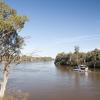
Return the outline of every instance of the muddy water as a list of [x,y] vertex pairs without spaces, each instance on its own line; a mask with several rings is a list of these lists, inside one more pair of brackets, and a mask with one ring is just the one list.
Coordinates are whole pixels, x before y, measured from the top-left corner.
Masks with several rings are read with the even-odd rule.
[[11,99],[9,100],[100,100],[100,73],[99,71],[86,73],[73,72],[72,70],[67,70],[63,68],[58,68],[54,66],[53,62],[39,62],[37,63],[26,63],[20,64],[12,68],[12,70],[10,73],[9,80],[7,86],[6,97],[9,98]]

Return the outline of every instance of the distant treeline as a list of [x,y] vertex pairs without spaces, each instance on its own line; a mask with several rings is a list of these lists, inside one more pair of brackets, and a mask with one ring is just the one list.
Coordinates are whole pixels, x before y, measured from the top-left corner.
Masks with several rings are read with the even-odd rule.
[[19,60],[23,62],[24,61],[32,62],[37,61],[52,61],[54,59],[50,57],[37,57],[22,55],[24,56],[19,56],[21,57],[17,59],[21,59]]
[[[17,63],[26,62],[30,62],[43,61],[52,61],[54,59],[50,57],[36,57],[24,55],[20,56],[18,56],[15,58],[14,56],[15,60],[14,58],[13,62],[19,62]],[[2,56],[4,57],[0,56],[0,63],[1,61],[5,61],[5,58],[7,62],[7,59],[10,59],[8,58],[13,59],[13,57],[9,57],[10,56],[5,55],[7,56]]]
[[65,65],[73,67],[81,64],[84,64],[90,67],[91,68],[95,68],[93,67],[98,68],[100,68],[100,50],[99,49],[95,49],[91,51],[86,53],[84,52],[79,52],[79,47],[77,46],[76,45],[75,50],[73,53],[64,53],[64,52],[57,54],[56,58],[55,59],[55,64],[58,65]]

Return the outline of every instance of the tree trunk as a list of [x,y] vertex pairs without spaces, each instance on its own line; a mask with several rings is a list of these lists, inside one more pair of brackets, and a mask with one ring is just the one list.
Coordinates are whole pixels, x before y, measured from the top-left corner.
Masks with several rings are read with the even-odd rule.
[[[3,75],[3,79],[0,84],[1,85],[0,88],[0,98],[3,98],[4,96],[4,94],[5,92],[8,79],[8,70],[9,66],[8,68],[7,64],[4,65]],[[6,70],[5,71],[5,69],[6,69]]]

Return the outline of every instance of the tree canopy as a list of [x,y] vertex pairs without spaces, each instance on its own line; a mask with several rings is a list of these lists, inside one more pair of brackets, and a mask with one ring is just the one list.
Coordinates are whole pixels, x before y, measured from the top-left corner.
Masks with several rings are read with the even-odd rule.
[[25,16],[21,16],[17,14],[16,10],[12,9],[11,7],[6,4],[2,2],[0,2],[0,56],[2,56],[7,62],[9,59],[9,63],[13,60],[10,58],[14,57],[15,58],[20,52],[20,48],[21,50],[22,45],[24,42],[24,38],[19,35],[18,32],[23,28],[26,21],[27,21],[27,17]]
[[79,50],[76,54],[77,49],[76,51],[76,48],[74,53],[63,53],[65,52],[57,54],[56,58],[55,59],[55,64],[58,65],[63,65],[72,66],[76,66],[78,64],[85,64],[89,66],[90,67],[94,67],[94,64],[96,68],[100,68],[100,50],[99,49],[95,49],[91,51],[86,53],[84,52],[79,52]]
[[21,48],[24,42],[24,38],[19,35],[19,31],[21,31],[21,30],[24,26],[25,22],[27,21],[27,17],[25,16],[21,16],[17,14],[16,10],[13,9],[9,6],[2,1],[4,0],[0,0],[0,53],[1,61],[3,65],[3,70],[2,68],[3,75],[3,79],[0,83],[0,97],[3,98],[6,87],[7,82],[8,78],[9,66],[9,64],[15,60],[19,56]]

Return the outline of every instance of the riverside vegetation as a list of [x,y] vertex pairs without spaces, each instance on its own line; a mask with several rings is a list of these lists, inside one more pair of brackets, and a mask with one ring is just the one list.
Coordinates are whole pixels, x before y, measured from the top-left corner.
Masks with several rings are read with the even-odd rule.
[[77,46],[75,46],[75,49],[73,53],[69,52],[71,53],[64,53],[64,52],[57,54],[56,58],[55,59],[55,65],[65,65],[73,67],[79,65],[80,64],[84,64],[91,68],[100,68],[100,50],[99,49],[95,49],[89,52],[85,53],[86,52],[81,52],[79,51],[79,47]]
[[44,61],[44,62],[47,61],[52,61],[54,59],[51,57],[36,57],[23,55],[19,57],[18,56],[17,62],[18,60],[22,62],[23,62],[27,61],[25,62],[31,62]]

